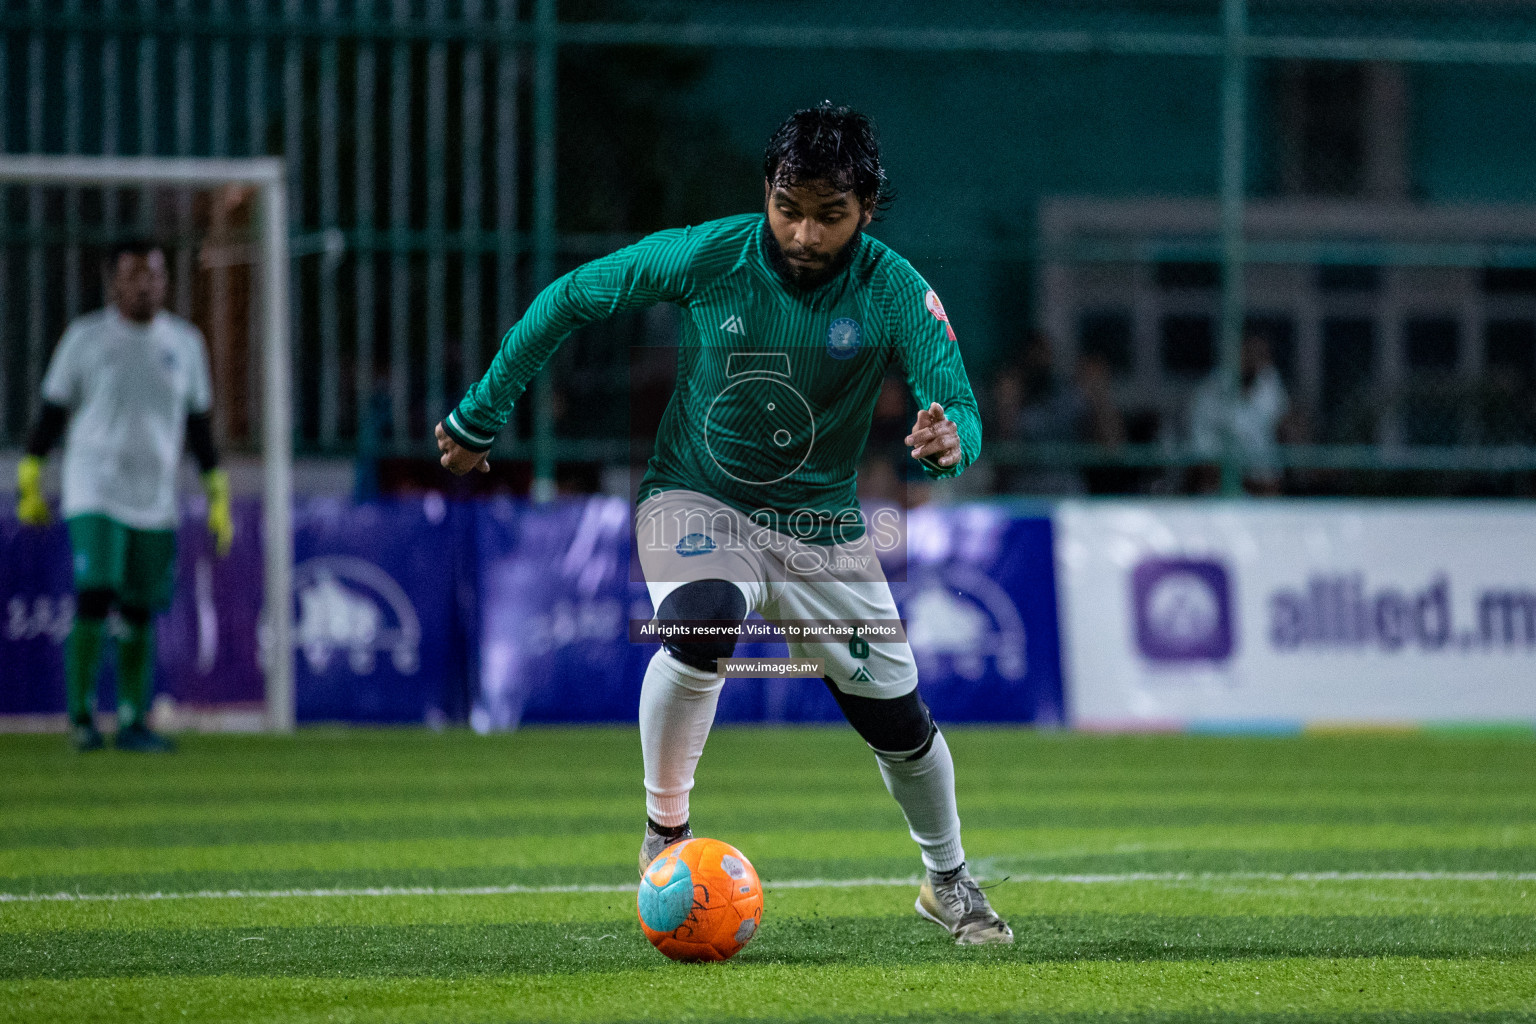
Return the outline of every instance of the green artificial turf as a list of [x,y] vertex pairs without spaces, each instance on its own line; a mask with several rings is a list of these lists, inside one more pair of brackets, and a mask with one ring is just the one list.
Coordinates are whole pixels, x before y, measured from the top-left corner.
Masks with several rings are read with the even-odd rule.
[[919,861],[864,745],[841,729],[717,729],[698,775],[694,827],[743,848],[767,883],[764,925],[752,945],[727,965],[674,965],[648,946],[634,918],[634,859],[642,816],[637,735],[630,729],[533,730],[497,737],[411,731],[307,731],[296,737],[187,737],[174,757],[68,753],[62,738],[0,736],[0,1021],[371,1021],[906,1020],[1130,1022],[1536,1021],[1536,743],[1530,735],[1356,735],[1265,738],[1097,736],[951,728],[969,858],[1019,937],[1012,948],[961,949],[911,911]]

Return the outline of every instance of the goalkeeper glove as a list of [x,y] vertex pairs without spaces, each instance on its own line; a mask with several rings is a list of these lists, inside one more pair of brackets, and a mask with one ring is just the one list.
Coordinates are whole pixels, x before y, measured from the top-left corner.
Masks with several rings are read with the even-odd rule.
[[50,511],[41,489],[43,458],[28,454],[19,461],[17,472],[18,493],[17,517],[25,525],[42,527],[50,523]]
[[207,526],[215,544],[215,548],[219,557],[227,556],[231,548],[234,530],[231,514],[229,482],[227,473],[220,469],[214,469],[202,474],[202,480],[208,500]]

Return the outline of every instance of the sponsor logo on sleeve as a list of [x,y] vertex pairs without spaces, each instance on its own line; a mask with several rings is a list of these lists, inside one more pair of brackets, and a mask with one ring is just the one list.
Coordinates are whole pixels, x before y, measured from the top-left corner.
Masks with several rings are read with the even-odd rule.
[[938,320],[944,323],[947,336],[950,341],[956,341],[956,335],[948,319],[946,312],[935,291],[930,288],[925,295],[925,305],[928,311]]

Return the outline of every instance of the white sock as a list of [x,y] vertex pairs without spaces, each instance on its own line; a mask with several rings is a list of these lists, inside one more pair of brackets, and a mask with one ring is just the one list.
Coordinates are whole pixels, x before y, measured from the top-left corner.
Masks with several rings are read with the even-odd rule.
[[876,751],[877,761],[888,790],[902,808],[913,840],[919,845],[924,866],[931,872],[948,872],[962,865],[965,859],[960,836],[960,822],[956,805],[953,760],[942,733],[936,731],[930,749],[917,760],[906,760],[914,752],[894,753]]
[[672,827],[683,825],[689,819],[689,794],[694,784],[694,773],[713,721],[724,680],[723,674],[710,673],[683,664],[663,649],[654,654],[645,673],[640,699],[639,716],[648,817],[657,824]]

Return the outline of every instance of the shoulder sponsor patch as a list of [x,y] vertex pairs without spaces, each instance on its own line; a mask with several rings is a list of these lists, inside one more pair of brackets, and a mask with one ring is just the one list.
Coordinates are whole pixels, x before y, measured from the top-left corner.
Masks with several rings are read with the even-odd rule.
[[926,293],[924,301],[927,309],[936,319],[944,323],[948,339],[952,341],[958,340],[952,326],[949,322],[946,312],[935,291],[930,288]]

